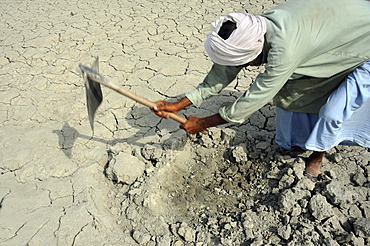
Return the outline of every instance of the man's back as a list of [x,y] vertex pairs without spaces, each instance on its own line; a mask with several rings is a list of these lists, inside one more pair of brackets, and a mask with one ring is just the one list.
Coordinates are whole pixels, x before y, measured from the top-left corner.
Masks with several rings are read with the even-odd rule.
[[[364,0],[291,0],[276,7],[261,15],[269,20],[268,28],[267,39],[271,41],[274,47],[284,50],[282,54],[287,61],[295,63],[299,62],[298,68],[295,72],[303,75],[317,77],[328,77],[350,68],[363,62],[370,59],[370,1]],[[326,64],[325,70],[321,68],[323,64]]]

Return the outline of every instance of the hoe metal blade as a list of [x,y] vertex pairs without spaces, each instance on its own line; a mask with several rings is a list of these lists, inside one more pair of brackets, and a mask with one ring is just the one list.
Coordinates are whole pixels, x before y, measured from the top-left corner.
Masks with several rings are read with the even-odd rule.
[[[86,98],[89,120],[92,131],[94,131],[94,118],[95,114],[103,99],[102,91],[101,88],[100,84],[94,81],[91,77],[87,75],[85,71],[87,67],[84,67],[84,69],[81,69],[81,65],[80,67],[84,81],[85,88],[86,92]],[[96,59],[89,70],[91,70],[90,73],[99,73],[99,58],[97,57]]]

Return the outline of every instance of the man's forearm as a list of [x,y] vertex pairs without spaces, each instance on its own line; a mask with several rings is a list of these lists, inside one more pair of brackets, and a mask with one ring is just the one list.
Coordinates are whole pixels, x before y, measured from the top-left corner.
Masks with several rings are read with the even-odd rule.
[[201,118],[201,125],[202,125],[204,129],[215,126],[227,123],[229,123],[221,117],[220,114],[217,113],[217,114],[203,118]]
[[216,114],[211,116],[203,118],[199,118],[191,116],[189,116],[186,122],[180,125],[180,128],[184,129],[187,133],[195,134],[204,130],[208,128],[226,123],[228,123],[218,114]]
[[176,111],[179,111],[191,105],[192,103],[187,97],[183,97],[183,98],[179,100],[176,104],[176,107],[179,109]]

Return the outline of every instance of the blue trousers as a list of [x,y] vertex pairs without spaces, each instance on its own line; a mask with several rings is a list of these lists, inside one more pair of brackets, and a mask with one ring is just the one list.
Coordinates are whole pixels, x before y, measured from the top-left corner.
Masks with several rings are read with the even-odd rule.
[[280,108],[276,108],[276,143],[282,147],[289,150],[293,146],[298,146],[305,150],[324,151],[338,145],[359,145],[365,147],[370,147],[370,60],[357,68],[351,73],[346,78],[343,82],[329,97],[325,105],[323,105],[318,114],[300,113],[287,111]]

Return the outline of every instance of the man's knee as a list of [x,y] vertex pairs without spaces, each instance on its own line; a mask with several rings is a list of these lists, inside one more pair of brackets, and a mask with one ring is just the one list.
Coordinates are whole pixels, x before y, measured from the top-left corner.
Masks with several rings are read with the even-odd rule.
[[343,112],[338,112],[334,110],[323,108],[320,112],[319,118],[323,119],[326,123],[328,125],[329,125],[334,128],[340,128],[344,120],[343,116]]

